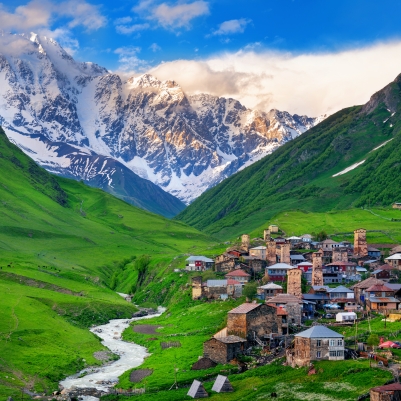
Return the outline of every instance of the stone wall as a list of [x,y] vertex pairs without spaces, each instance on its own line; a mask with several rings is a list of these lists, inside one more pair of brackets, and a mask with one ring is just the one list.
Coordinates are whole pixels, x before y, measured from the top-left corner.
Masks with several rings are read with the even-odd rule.
[[245,250],[247,252],[249,251],[250,245],[250,236],[247,234],[243,234],[242,236],[242,240],[241,249]]
[[301,284],[302,270],[300,269],[296,268],[287,271],[287,293],[293,295],[297,297],[302,298],[302,291]]
[[274,240],[270,240],[267,244],[267,257],[266,255],[267,263],[270,265],[272,265],[276,263],[276,243]]
[[302,305],[297,303],[287,303],[285,307],[285,308],[287,312],[288,323],[297,324],[295,325],[300,325],[302,320]]
[[196,300],[197,299],[201,298],[203,294],[202,293],[202,276],[192,277],[192,299]]
[[323,277],[322,264],[322,260],[323,252],[319,251],[312,254],[312,280],[311,284],[314,285],[321,286],[319,285],[324,285]]
[[224,343],[213,338],[204,343],[203,346],[203,356],[209,358],[213,361],[217,363],[225,364],[229,361],[227,353],[227,344]]
[[366,230],[361,228],[354,231],[354,254],[361,257],[369,255],[368,254],[368,252],[366,238]]
[[264,229],[264,241],[267,242],[271,240],[271,234],[269,229]]

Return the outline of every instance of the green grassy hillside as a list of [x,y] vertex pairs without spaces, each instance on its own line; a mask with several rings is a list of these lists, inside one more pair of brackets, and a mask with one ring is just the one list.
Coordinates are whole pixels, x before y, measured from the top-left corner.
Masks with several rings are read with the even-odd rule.
[[[179,263],[184,264],[184,256],[171,262],[176,256],[191,252],[211,252],[212,238],[180,222],[175,222],[134,207],[99,190],[71,180],[54,177],[39,167],[7,139],[0,130],[0,298],[0,398],[5,399],[7,395],[19,396],[19,390],[23,387],[43,392],[55,389],[58,381],[64,376],[75,372],[88,364],[100,363],[93,357],[93,352],[103,349],[98,339],[87,330],[90,325],[107,321],[111,318],[131,316],[136,308],[117,295],[115,291],[128,292],[136,288],[139,270],[142,284],[148,282],[156,270],[159,275],[170,271]],[[158,300],[166,303],[175,289],[173,283]],[[140,260],[148,260],[143,271]]]
[[[254,229],[270,219],[281,211],[299,209],[318,212],[364,206],[387,206],[401,198],[401,189],[399,182],[401,151],[401,77],[397,77],[395,81],[373,96],[366,105],[345,109],[331,116],[301,136],[281,147],[272,154],[229,178],[205,193],[176,217],[178,219],[222,238],[228,238],[250,229]],[[364,160],[362,165],[346,173],[333,178],[333,176],[356,163]]]

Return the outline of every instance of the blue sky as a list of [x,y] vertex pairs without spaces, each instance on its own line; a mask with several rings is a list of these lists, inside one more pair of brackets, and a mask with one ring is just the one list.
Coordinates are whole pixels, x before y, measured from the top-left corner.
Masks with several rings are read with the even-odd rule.
[[[197,80],[197,75],[190,76],[188,70],[221,73],[219,80],[225,81],[234,69],[238,74],[214,94],[236,96],[251,107],[275,107],[276,92],[281,89],[272,85],[264,87],[262,76],[279,77],[279,72],[296,64],[295,73],[302,73],[302,69],[321,63],[321,75],[327,68],[327,56],[338,55],[333,65],[341,60],[354,68],[343,88],[373,59],[376,67],[366,75],[366,81],[371,82],[375,74],[381,74],[383,79],[376,79],[367,90],[372,91],[394,78],[397,71],[401,72],[401,49],[398,45],[401,41],[401,2],[397,0],[233,0],[197,0],[85,1],[69,0],[57,1],[33,0],[28,2],[10,0],[1,4],[0,11],[0,25],[5,30],[16,32],[34,31],[54,37],[79,60],[95,62],[113,71],[120,71],[132,74],[156,70],[164,80],[170,73],[173,79],[179,80],[180,73],[189,91],[196,92],[209,85],[200,83],[196,88],[192,81]],[[250,93],[244,94],[245,84],[252,79],[258,80],[261,96],[265,93],[264,100],[252,99]],[[343,105],[328,100],[325,107],[306,106],[304,111],[310,113],[330,112]],[[252,76],[247,69],[243,54],[250,55]],[[299,103],[290,107],[296,112],[303,112]],[[264,64],[271,64],[268,71],[263,71]],[[385,69],[377,60],[378,56],[382,58]],[[306,63],[302,56],[312,57]],[[365,58],[360,57],[359,51],[365,52]],[[351,103],[359,100],[350,98]],[[284,75],[282,81],[289,80]],[[179,64],[177,60],[187,62]]]

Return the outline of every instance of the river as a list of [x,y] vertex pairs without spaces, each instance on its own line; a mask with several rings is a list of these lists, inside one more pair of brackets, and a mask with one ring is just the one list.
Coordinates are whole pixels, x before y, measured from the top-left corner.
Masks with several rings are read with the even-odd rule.
[[122,333],[129,325],[133,321],[147,319],[159,316],[164,312],[165,308],[159,307],[157,314],[141,317],[129,319],[114,319],[109,321],[109,323],[91,328],[90,331],[102,339],[102,344],[114,353],[120,356],[119,360],[100,367],[94,367],[86,368],[80,372],[67,378],[59,383],[65,388],[70,389],[74,386],[78,388],[95,388],[106,392],[118,382],[118,377],[127,370],[140,366],[143,362],[145,358],[149,355],[145,347],[132,343],[121,340]]

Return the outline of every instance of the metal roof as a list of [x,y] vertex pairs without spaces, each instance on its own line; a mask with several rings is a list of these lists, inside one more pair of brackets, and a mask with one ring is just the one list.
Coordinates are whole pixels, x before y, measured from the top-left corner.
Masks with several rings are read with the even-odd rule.
[[232,271],[226,274],[226,276],[231,277],[250,277],[250,275],[242,270],[241,269],[237,269],[237,270]]
[[253,303],[245,303],[229,311],[228,313],[247,313],[258,307],[263,304]]
[[353,293],[353,291],[348,288],[344,286],[337,286],[339,287],[329,289],[328,292],[333,293],[340,292]]
[[303,260],[301,261],[305,260],[304,256],[302,255],[290,255],[290,259],[293,260]]
[[384,259],[387,260],[401,260],[401,253],[397,253],[395,254],[390,256]]
[[259,247],[250,248],[250,252],[252,250],[265,250],[268,248],[265,246],[257,246]]
[[344,337],[340,334],[326,327],[321,325],[317,325],[297,334],[295,334],[295,337],[312,338],[342,338]]
[[277,263],[273,265],[267,267],[267,269],[282,269],[280,270],[287,269],[293,269],[294,267],[288,264],[284,263]]
[[321,286],[318,285],[314,285],[312,286],[313,290],[317,291],[321,290],[319,291],[325,290],[326,292],[330,290],[330,287],[325,285],[321,285]]
[[187,258],[186,261],[197,261],[210,262],[214,262],[213,260],[208,258],[204,256],[191,256]]
[[226,383],[230,385],[232,392],[232,388],[229,381],[227,377],[222,375],[218,375],[213,385],[212,390],[213,391],[220,392],[223,388]]
[[302,300],[299,298],[291,294],[278,294],[273,297],[266,300],[266,303],[274,303],[278,304],[283,303],[302,303]]
[[373,285],[378,284],[383,284],[385,283],[381,280],[377,279],[373,277],[369,277],[368,279],[361,281],[361,282],[354,285],[353,288],[357,288],[366,289]]
[[207,287],[226,287],[227,285],[227,280],[219,280],[209,279],[211,280],[207,280]]
[[281,286],[270,282],[270,283],[264,285],[257,288],[266,289],[283,289],[283,287]]
[[232,335],[228,335],[230,336],[214,338],[217,340],[224,343],[231,343],[246,342],[247,340],[238,336]]

